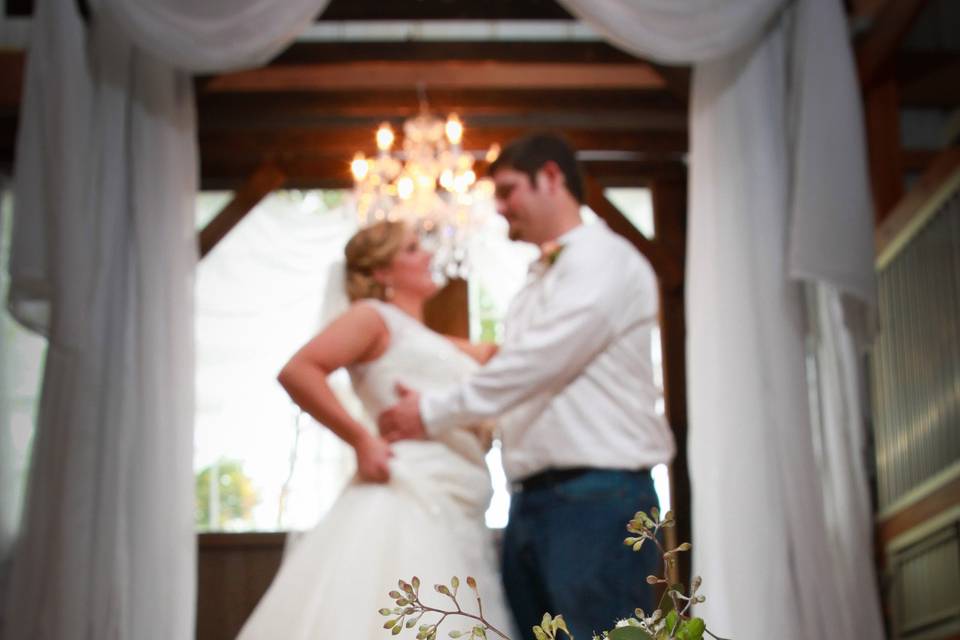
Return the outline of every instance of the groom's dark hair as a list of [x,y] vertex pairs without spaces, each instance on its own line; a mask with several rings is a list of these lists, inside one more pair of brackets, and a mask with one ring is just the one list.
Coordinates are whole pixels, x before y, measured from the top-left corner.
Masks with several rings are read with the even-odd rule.
[[535,183],[537,172],[549,161],[555,162],[565,177],[566,187],[579,204],[584,201],[582,175],[573,149],[562,136],[551,133],[535,133],[513,141],[503,149],[499,155],[488,167],[487,174],[492,177],[498,170],[508,168],[524,173],[529,177],[531,184]]

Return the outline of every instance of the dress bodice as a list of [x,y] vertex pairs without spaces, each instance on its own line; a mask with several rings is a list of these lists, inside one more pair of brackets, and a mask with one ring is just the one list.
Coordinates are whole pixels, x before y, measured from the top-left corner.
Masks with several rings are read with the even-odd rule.
[[[376,309],[383,319],[390,333],[389,346],[380,357],[370,362],[351,365],[348,369],[354,389],[369,416],[374,419],[384,410],[397,402],[396,386],[397,382],[418,392],[432,390],[459,383],[478,368],[478,364],[446,338],[436,333],[393,305],[375,300],[365,302]],[[465,428],[446,431],[438,440],[471,462],[482,465],[487,446],[479,428]]]

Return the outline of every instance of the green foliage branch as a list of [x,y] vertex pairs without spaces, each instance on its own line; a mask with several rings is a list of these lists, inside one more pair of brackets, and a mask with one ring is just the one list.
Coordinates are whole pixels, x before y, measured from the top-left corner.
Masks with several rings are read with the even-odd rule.
[[[685,542],[672,549],[666,549],[660,541],[661,530],[675,526],[675,518],[671,510],[662,516],[656,506],[648,513],[639,510],[626,526],[630,535],[623,542],[637,553],[648,543],[655,544],[663,559],[664,576],[650,575],[645,580],[652,587],[663,585],[664,591],[657,608],[649,616],[641,609],[635,609],[634,616],[617,622],[614,628],[593,636],[593,640],[703,640],[704,633],[717,640],[726,640],[710,632],[702,619],[694,616],[691,609],[695,605],[705,601],[705,596],[698,593],[702,580],[698,575],[692,579],[689,591],[680,583],[671,583],[667,577],[676,565],[678,555],[691,549],[690,543]],[[409,582],[399,580],[399,589],[388,593],[397,606],[378,610],[380,614],[389,618],[383,626],[394,635],[418,625],[426,613],[440,616],[435,621],[422,624],[418,627],[417,640],[437,640],[440,625],[449,617],[458,616],[472,620],[469,629],[453,629],[446,634],[449,638],[469,640],[486,640],[491,633],[503,640],[511,640],[504,632],[494,627],[483,615],[482,603],[475,578],[467,576],[466,583],[476,598],[477,614],[464,610],[457,598],[460,580],[453,576],[449,585],[435,585],[434,590],[450,599],[453,605],[453,609],[427,606],[420,598],[420,579],[416,576]],[[540,624],[532,628],[536,640],[562,640],[561,633],[571,640],[575,640],[562,616],[545,613]]]

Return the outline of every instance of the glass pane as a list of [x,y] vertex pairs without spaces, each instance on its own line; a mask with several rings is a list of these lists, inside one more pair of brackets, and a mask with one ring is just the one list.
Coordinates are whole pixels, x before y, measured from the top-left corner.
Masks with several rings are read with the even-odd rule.
[[196,226],[197,230],[203,229],[223,208],[233,197],[234,191],[205,191],[198,194],[196,212]]
[[[0,321],[0,409],[0,557],[4,556],[19,527],[31,449],[35,427],[47,341],[43,337],[21,327],[7,311],[4,303]],[[0,201],[0,296],[5,304],[9,285],[8,273],[12,204],[9,194],[4,192]]]
[[655,235],[652,196],[650,189],[637,187],[619,188],[608,188],[604,190],[606,196],[643,235],[649,239],[653,239]]

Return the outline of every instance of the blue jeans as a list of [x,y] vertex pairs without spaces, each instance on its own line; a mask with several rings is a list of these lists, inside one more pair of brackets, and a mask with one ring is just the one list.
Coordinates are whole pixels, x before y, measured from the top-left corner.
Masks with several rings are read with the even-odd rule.
[[641,552],[634,552],[622,542],[628,535],[626,524],[638,510],[648,511],[659,503],[649,473],[597,469],[548,487],[518,492],[512,496],[509,519],[504,536],[502,565],[505,590],[522,638],[533,638],[532,627],[540,623],[544,613],[562,614],[576,640],[589,640],[594,632],[611,629],[617,619],[632,616],[638,606],[650,614],[654,606],[654,589],[645,582],[646,576],[656,573],[661,561],[654,545],[645,544]]

